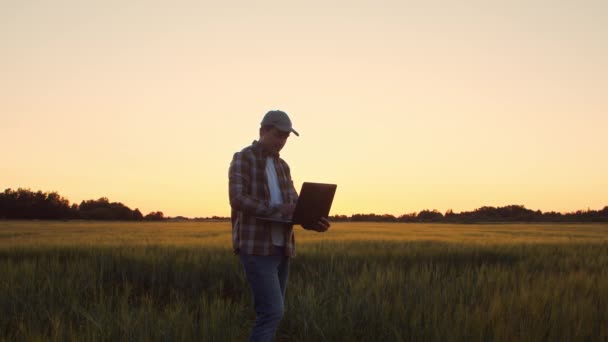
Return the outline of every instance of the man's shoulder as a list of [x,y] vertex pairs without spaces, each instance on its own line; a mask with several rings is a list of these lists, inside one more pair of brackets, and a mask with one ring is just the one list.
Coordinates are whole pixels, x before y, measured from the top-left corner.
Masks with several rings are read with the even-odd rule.
[[233,158],[233,163],[254,163],[257,158],[257,154],[254,145],[244,147],[242,150],[234,153]]
[[250,145],[249,145],[243,148],[239,151],[234,153],[235,156],[240,155],[245,155],[249,154],[253,155],[254,153],[254,144]]

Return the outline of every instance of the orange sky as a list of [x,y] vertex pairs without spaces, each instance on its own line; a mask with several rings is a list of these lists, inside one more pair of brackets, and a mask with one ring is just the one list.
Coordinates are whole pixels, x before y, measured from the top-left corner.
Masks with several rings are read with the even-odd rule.
[[217,3],[190,1],[129,1],[87,2],[67,0],[31,2],[6,1],[0,7],[0,143],[3,147],[0,168],[0,187],[57,191],[73,202],[105,196],[146,213],[158,209],[171,216],[228,215],[227,170],[232,154],[256,139],[259,122],[266,111],[279,108],[289,113],[301,137],[291,137],[282,155],[290,164],[297,187],[305,180],[338,183],[332,214],[373,213],[401,214],[428,209],[463,211],[486,205],[522,204],[531,209],[567,211],[608,206],[608,160],[604,157],[608,146],[608,22],[608,2],[583,1],[560,4],[550,1],[511,1],[501,4],[478,1],[383,2],[357,1],[288,3],[277,1]]

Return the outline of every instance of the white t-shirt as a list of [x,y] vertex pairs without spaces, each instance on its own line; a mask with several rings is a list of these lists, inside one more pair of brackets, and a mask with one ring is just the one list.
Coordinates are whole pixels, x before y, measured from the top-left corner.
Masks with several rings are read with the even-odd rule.
[[[278,180],[278,178],[274,164],[273,158],[268,157],[266,161],[266,175],[269,187],[270,195],[270,205],[274,206],[283,204],[283,201]],[[280,246],[285,246],[285,225],[276,223],[271,223],[271,227],[272,241],[273,245]]]

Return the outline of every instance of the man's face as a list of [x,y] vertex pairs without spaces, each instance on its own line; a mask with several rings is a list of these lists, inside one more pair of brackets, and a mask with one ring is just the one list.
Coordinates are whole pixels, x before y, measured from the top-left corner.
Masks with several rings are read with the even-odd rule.
[[290,132],[284,132],[280,131],[273,127],[268,129],[262,128],[260,131],[260,142],[270,151],[277,153],[283,148],[287,140],[290,135]]

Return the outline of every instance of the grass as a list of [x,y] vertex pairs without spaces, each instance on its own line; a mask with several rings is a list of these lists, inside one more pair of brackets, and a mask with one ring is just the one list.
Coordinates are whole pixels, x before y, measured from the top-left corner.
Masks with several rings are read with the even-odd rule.
[[[429,225],[417,224],[336,223],[326,235],[297,229],[298,256],[293,260],[287,293],[286,313],[278,333],[278,341],[404,341],[413,340],[472,341],[604,340],[608,338],[608,225],[582,224]],[[231,252],[229,223],[140,223],[3,221],[0,228],[0,340],[81,341],[94,340],[245,341],[254,319],[248,286],[237,258]]]

